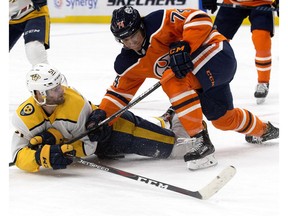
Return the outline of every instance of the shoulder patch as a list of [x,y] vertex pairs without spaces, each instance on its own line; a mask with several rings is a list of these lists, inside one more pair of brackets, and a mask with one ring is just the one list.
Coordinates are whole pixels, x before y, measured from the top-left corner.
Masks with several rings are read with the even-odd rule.
[[27,116],[33,114],[35,110],[34,106],[30,103],[28,103],[28,104],[24,106],[20,112],[20,115],[23,116]]

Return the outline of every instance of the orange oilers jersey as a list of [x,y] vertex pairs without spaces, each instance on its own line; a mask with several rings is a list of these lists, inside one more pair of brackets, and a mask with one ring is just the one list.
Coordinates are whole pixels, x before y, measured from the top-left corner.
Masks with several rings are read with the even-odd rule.
[[[178,9],[158,10],[153,12],[142,18],[144,24],[145,34],[145,40],[142,46],[145,52],[137,53],[135,51],[123,48],[115,61],[114,66],[117,76],[113,84],[107,91],[105,96],[102,100],[99,108],[105,110],[108,116],[111,115],[128,104],[135,94],[146,78],[152,78],[161,79],[162,75],[169,67],[170,60],[169,53],[169,45],[173,42],[183,40],[189,43],[195,68],[205,62],[205,53],[201,53],[207,45],[216,44],[227,39],[215,30],[211,19],[204,11],[188,8],[186,9]],[[193,74],[198,73],[194,69]],[[197,56],[192,54],[197,52]],[[208,52],[212,52],[210,49]]]
[[223,3],[229,4],[233,4],[247,6],[258,6],[263,5],[272,4],[274,0],[223,0]]

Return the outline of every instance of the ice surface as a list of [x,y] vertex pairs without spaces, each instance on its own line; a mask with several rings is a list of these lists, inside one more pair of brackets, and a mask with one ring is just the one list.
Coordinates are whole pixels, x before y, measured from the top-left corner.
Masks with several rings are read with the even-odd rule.
[[[156,215],[171,216],[193,215],[212,216],[275,216],[280,214],[279,209],[279,140],[269,142],[265,145],[252,145],[245,142],[244,135],[233,132],[224,132],[216,129],[208,122],[210,136],[215,146],[218,163],[216,167],[192,172],[187,170],[183,160],[154,160],[136,156],[129,156],[124,159],[102,162],[107,165],[191,190],[199,190],[208,183],[227,166],[232,165],[236,167],[237,173],[231,181],[215,195],[208,200],[202,201],[169,191],[163,190],[106,172],[76,164],[71,166],[67,169],[55,171],[42,169],[39,173],[26,173],[14,167],[9,167],[9,186],[8,215],[48,216],[53,215],[70,216],[74,215],[93,216],[99,215],[108,216]],[[86,24],[51,24],[51,47],[48,51],[49,62],[55,66],[64,73],[68,81],[69,85],[73,86],[86,97],[95,103],[99,103],[107,88],[114,80],[113,62],[121,47],[114,39],[110,32],[108,25]],[[238,69],[235,77],[231,84],[235,107],[245,108],[257,115],[264,121],[271,121],[275,126],[279,126],[279,34],[279,28],[275,28],[272,53],[273,62],[269,94],[264,105],[257,105],[253,95],[257,81],[257,76],[254,64],[254,52],[249,26],[242,26],[231,43],[238,60]],[[25,76],[30,67],[25,55],[24,42],[21,38],[9,54],[9,73],[8,77],[10,81],[9,102],[9,120],[12,113],[29,95],[25,85]],[[145,117],[161,115],[169,106],[169,101],[160,88],[131,109],[134,113]],[[158,81],[149,78],[139,90],[137,95],[143,92]],[[12,135],[13,129],[10,123],[8,133]],[[8,142],[1,145],[9,145]]]

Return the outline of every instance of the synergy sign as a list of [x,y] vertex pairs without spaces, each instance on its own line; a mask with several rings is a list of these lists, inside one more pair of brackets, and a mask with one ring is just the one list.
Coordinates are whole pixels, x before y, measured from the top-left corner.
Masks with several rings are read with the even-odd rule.
[[53,0],[53,4],[54,8],[62,9],[67,8],[73,10],[78,8],[82,9],[84,8],[91,9],[95,9],[97,4],[97,1],[99,0]]

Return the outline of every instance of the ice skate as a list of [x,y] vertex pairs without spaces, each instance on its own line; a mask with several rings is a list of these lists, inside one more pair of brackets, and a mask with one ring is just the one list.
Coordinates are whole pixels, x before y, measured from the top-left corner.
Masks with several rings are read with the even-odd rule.
[[[215,149],[213,145],[210,140],[207,129],[206,127],[201,132],[190,138],[179,138],[178,141],[184,143],[182,144],[186,144],[186,147],[188,151],[184,156],[184,161],[188,163],[187,164],[188,169],[192,170],[196,170],[206,168],[217,165],[217,161],[214,156]],[[203,120],[203,125],[206,126],[206,123]]]
[[279,138],[279,128],[278,128],[274,126],[269,122],[267,124],[267,129],[265,133],[260,137],[250,136],[251,135],[246,135],[245,138],[248,143],[252,143],[261,144],[266,141],[274,139]]
[[269,90],[269,83],[258,83],[256,87],[256,92],[255,90],[254,96],[256,99],[257,104],[261,104],[264,103]]

